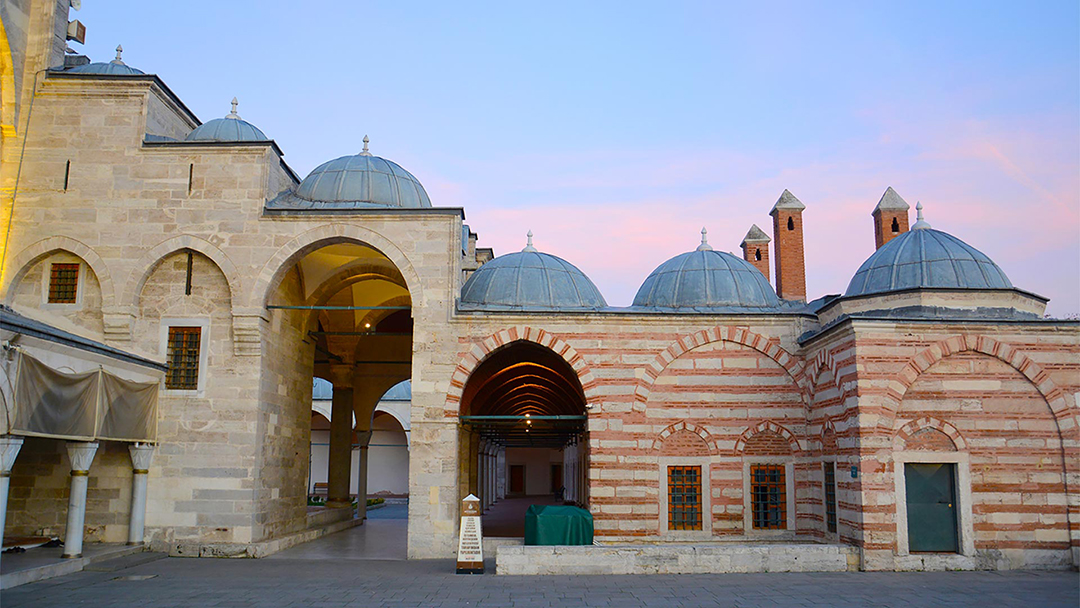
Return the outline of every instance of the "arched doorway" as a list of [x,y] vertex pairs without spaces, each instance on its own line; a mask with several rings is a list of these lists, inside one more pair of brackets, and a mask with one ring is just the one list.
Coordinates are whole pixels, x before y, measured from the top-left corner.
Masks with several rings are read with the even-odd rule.
[[549,349],[528,341],[516,341],[494,352],[474,370],[462,391],[460,483],[462,497],[470,493],[478,496],[485,511],[483,524],[487,536],[523,536],[524,512],[530,504],[587,504],[587,446],[586,403],[583,389],[576,373],[564,359]]
[[[278,489],[291,514],[294,497],[308,520],[324,524],[352,517],[365,518],[368,495],[368,456],[375,410],[387,389],[410,377],[412,342],[412,298],[401,272],[387,256],[370,245],[337,237],[309,244],[288,257],[268,283],[270,287],[265,302],[270,328],[265,334],[262,387],[264,404],[275,419],[266,432],[276,454],[291,452],[285,444],[300,439],[294,452],[307,458],[291,467],[283,459]],[[285,430],[285,422],[304,427],[295,431]],[[323,379],[322,386],[313,386],[315,378]],[[317,417],[312,414],[313,408],[322,413]],[[314,514],[309,506],[323,510]]]

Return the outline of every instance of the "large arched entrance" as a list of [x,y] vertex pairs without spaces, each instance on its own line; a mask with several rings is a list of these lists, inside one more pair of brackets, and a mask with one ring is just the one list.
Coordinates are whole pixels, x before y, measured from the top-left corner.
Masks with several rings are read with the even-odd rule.
[[[270,327],[264,343],[262,395],[265,406],[278,423],[267,425],[268,463],[280,462],[282,466],[278,490],[292,508],[294,495],[308,522],[323,524],[353,517],[366,518],[367,501],[370,496],[368,474],[373,435],[383,433],[374,423],[385,425],[375,412],[386,391],[410,377],[412,342],[412,298],[401,271],[386,255],[368,244],[334,238],[308,245],[289,257],[269,283],[270,289],[265,301]],[[305,454],[309,462],[291,464],[274,456],[289,452],[286,443],[296,441],[296,454]],[[312,389],[314,377],[322,379],[322,394]],[[401,459],[400,448],[391,457]],[[294,422],[298,429],[283,428]],[[399,539],[404,552],[405,537]],[[313,416],[313,408],[322,415]]]
[[528,341],[516,341],[494,352],[475,369],[462,391],[460,481],[462,496],[470,493],[479,497],[485,512],[483,522],[486,537],[514,537],[523,535],[524,514],[529,504],[587,504],[587,436],[585,395],[577,374],[564,359],[549,349]]

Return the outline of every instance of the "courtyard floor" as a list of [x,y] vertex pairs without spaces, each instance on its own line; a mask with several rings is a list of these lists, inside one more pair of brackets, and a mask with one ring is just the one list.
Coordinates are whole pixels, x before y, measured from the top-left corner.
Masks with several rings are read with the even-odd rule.
[[215,608],[280,607],[340,608],[473,607],[741,607],[965,607],[992,608],[1003,607],[1076,608],[1080,603],[1080,579],[1076,572],[844,573],[614,576],[535,576],[455,575],[452,560],[397,561],[404,548],[379,547],[379,541],[397,539],[404,521],[403,508],[389,507],[372,512],[364,526],[320,539],[261,560],[163,558],[148,563],[135,560],[126,569],[121,562],[114,571],[83,572],[0,591],[0,607],[94,607]]

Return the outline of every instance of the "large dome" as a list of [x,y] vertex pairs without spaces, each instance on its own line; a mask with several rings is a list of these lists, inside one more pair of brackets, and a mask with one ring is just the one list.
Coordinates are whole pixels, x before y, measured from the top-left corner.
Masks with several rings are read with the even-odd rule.
[[896,237],[880,248],[863,263],[853,277],[844,296],[855,296],[919,288],[991,289],[1008,289],[1013,287],[1006,275],[989,257],[952,235],[931,228],[922,218],[920,205],[919,221],[908,231]]
[[299,198],[315,202],[348,204],[352,206],[372,206],[410,208],[422,208],[431,207],[431,202],[424,188],[416,178],[397,164],[381,157],[371,155],[367,148],[368,139],[365,135],[364,142],[364,151],[357,155],[340,157],[318,166],[301,182],[296,192]]
[[664,308],[713,308],[728,307],[751,308],[767,308],[778,307],[780,302],[769,282],[759,270],[744,260],[729,253],[712,250],[706,241],[703,228],[702,244],[694,251],[679,255],[663,263],[646,278],[634,299],[633,306]]
[[185,138],[186,141],[209,141],[232,142],[267,141],[268,139],[262,131],[250,123],[241,119],[237,112],[237,98],[232,99],[232,111],[223,118],[211,120],[201,125],[188,134]]
[[529,244],[523,251],[499,256],[481,266],[469,279],[462,288],[461,304],[468,307],[523,309],[566,309],[593,310],[607,307],[606,302],[600,292],[587,276],[575,266],[558,257],[537,251],[532,245],[530,232]]

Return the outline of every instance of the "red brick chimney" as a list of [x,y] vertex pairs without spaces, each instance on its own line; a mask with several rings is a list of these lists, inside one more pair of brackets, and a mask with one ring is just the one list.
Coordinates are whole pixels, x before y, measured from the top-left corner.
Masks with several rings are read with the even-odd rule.
[[743,259],[747,261],[757,268],[765,277],[767,281],[770,280],[769,259],[769,243],[771,240],[755,223],[747,233],[740,245],[743,251]]
[[880,248],[894,238],[909,230],[908,212],[909,206],[890,185],[885,192],[872,213],[874,221],[876,248]]
[[786,300],[806,301],[806,293],[802,212],[806,207],[794,196],[786,188],[770,212],[773,219],[773,236],[775,243],[776,290],[779,297]]

